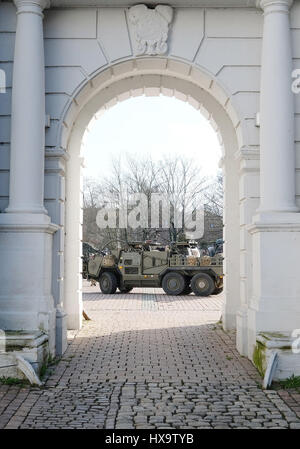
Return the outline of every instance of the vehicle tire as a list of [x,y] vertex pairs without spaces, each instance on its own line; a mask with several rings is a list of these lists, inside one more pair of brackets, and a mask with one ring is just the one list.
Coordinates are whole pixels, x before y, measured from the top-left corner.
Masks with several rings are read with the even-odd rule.
[[215,289],[212,293],[212,295],[216,295],[220,294],[223,290],[223,287],[215,287]]
[[107,271],[108,272],[103,272],[100,276],[99,283],[101,292],[104,294],[113,294],[116,292],[117,286],[117,279],[115,274],[111,272]]
[[119,288],[120,293],[128,293],[134,288],[132,287],[122,287],[124,288]]
[[199,273],[195,275],[194,275],[191,281],[191,288],[195,295],[200,296],[210,296],[215,289],[215,286],[214,281],[211,276],[205,273]]
[[184,276],[179,273],[173,272],[168,272],[164,277],[162,281],[162,287],[166,294],[169,295],[181,295],[185,289],[186,287],[186,281],[184,277]]

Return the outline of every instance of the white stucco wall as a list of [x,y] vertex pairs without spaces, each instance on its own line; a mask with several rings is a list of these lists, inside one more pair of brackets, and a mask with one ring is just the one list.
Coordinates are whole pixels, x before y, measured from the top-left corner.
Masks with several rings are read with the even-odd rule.
[[[255,9],[187,9],[179,8],[175,10],[174,20],[170,30],[168,58],[188,62],[214,77],[223,85],[239,115],[236,119],[236,124],[240,148],[244,148],[257,150],[259,143],[259,131],[255,124],[255,115],[258,110],[259,92],[259,71],[262,28],[262,13]],[[46,10],[44,23],[45,37],[46,80],[46,109],[51,118],[51,128],[46,130],[46,144],[48,149],[58,148],[60,144],[59,137],[63,113],[72,97],[95,75],[109,66],[134,57],[134,41],[124,8],[106,9],[87,8],[78,10]],[[246,187],[241,189],[242,233],[245,225],[250,222],[249,205],[253,210],[258,206],[257,173],[243,174],[242,184]],[[52,175],[46,177],[46,206],[55,222],[59,224],[53,196],[49,197],[50,184],[61,182]],[[241,249],[242,283],[246,283],[250,268],[246,260],[247,241]],[[222,103],[228,100],[215,82],[211,90],[214,96]],[[57,260],[62,264],[62,246],[59,250],[60,255]],[[243,285],[243,292],[246,297],[248,287]],[[246,207],[249,215],[244,218],[243,211]],[[60,208],[63,208],[63,198],[60,198]],[[259,154],[255,152],[257,160]]]
[[[210,93],[225,109],[235,128],[238,141],[234,159],[231,154],[232,177],[240,164],[239,201],[239,211],[224,220],[239,220],[240,235],[225,235],[229,246],[239,245],[240,259],[239,270],[227,263],[227,269],[241,279],[235,293],[242,305],[238,317],[238,324],[241,334],[246,328],[246,305],[252,293],[251,280],[251,237],[246,229],[258,205],[259,199],[259,129],[256,125],[256,115],[259,110],[260,66],[263,20],[261,11],[253,8],[176,8],[174,12],[174,19],[170,29],[168,53],[164,56],[171,61],[182,61],[191,72],[194,67],[198,68],[199,85]],[[76,8],[70,9],[53,9],[45,11],[44,27],[46,78],[46,113],[50,118],[50,127],[46,129],[46,154],[45,205],[52,220],[61,227],[54,237],[52,291],[57,304],[63,302],[64,255],[65,221],[65,174],[68,156],[68,144],[72,123],[64,123],[68,109],[76,103],[84,86],[95,86],[91,80],[103,72],[107,76],[118,76],[119,63],[134,59],[134,42],[132,30],[127,19],[126,10],[122,8]],[[11,84],[16,18],[14,4],[2,2],[0,6],[0,69],[6,70],[7,90],[5,94],[0,94],[0,212],[8,205],[9,155],[11,97]],[[296,1],[291,11],[294,64],[295,68],[300,67],[300,4]],[[299,132],[300,96],[295,95],[297,179],[297,201],[300,206],[300,136]],[[234,188],[229,170],[225,179],[225,188],[229,197]],[[137,58],[144,62],[147,73],[154,69],[153,58],[147,63],[147,57]],[[238,349],[246,354],[246,336]],[[228,327],[233,327],[234,309]],[[79,226],[80,214],[75,216]],[[113,72],[106,71],[110,67],[115,67]],[[133,69],[129,64],[128,73]],[[81,263],[78,258],[74,265]]]
[[[293,69],[300,69],[300,2],[295,2],[292,8],[291,19],[292,46],[293,48]],[[300,94],[294,95],[295,101],[295,141],[296,163],[296,179],[297,187],[296,191],[297,193],[296,200],[299,207],[300,205]]]
[[[58,303],[63,301],[64,255],[64,204],[65,198],[64,185],[65,161],[56,153],[60,149],[67,150],[65,145],[61,148],[60,134],[64,115],[72,99],[89,80],[109,66],[134,57],[134,41],[124,8],[87,8],[85,9],[53,9],[45,11],[44,28],[46,76],[46,114],[50,116],[51,126],[46,129],[46,150],[48,155],[55,150],[52,157],[47,157],[46,162],[45,191],[45,205],[53,221],[62,227],[54,236],[53,281],[53,295]],[[259,132],[255,124],[255,115],[258,110],[259,88],[259,73],[262,27],[262,13],[255,9],[189,9],[179,8],[174,11],[174,19],[170,29],[168,57],[173,60],[179,60],[201,69],[210,76],[201,79],[201,83],[222,105],[226,106],[236,127],[240,149],[258,150],[259,140]],[[257,171],[245,172],[241,179],[240,197],[241,207],[241,271],[242,293],[246,302],[250,267],[248,235],[244,228],[250,221],[252,212],[258,204],[258,187]],[[9,42],[1,59],[9,62],[7,66],[11,70],[13,55],[13,47],[15,24],[15,8],[11,5],[2,3],[0,7],[8,18],[1,24],[1,38]],[[6,169],[9,170],[9,131],[5,122],[9,122],[10,104],[8,91],[7,97],[1,118],[6,127],[6,133],[1,139],[6,144],[1,153],[6,155]],[[8,172],[1,173],[2,187],[1,193],[2,207],[6,207],[8,191]],[[230,236],[225,237],[232,240],[231,245],[237,244],[237,236]],[[227,270],[233,270],[232,264],[228,263]],[[258,156],[257,150],[252,158],[256,160]],[[230,177],[224,183],[230,186]],[[231,322],[235,320],[233,310]],[[226,96],[220,86],[224,87]],[[239,296],[238,288],[235,296]]]
[[14,35],[16,27],[16,18],[15,9],[13,5],[9,3],[0,3],[0,69],[4,70],[6,74],[6,93],[0,94],[0,211],[3,211],[8,204],[9,175],[10,155],[9,151],[10,133],[11,94],[13,57],[14,53]]

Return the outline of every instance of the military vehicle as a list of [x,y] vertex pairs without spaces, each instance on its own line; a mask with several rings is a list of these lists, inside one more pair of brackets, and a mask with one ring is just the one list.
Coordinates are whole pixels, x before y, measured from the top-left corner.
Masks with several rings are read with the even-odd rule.
[[96,254],[88,261],[88,278],[99,281],[101,291],[105,294],[114,294],[118,288],[122,292],[129,292],[135,287],[161,287],[167,295],[186,295],[192,292],[199,296],[207,296],[220,293],[223,288],[223,258],[220,253],[214,257],[205,256],[201,257],[195,242],[179,242],[165,246],[148,241],[127,243],[125,247],[112,251],[108,254]]
[[212,246],[209,246],[208,249],[208,253],[210,256],[214,256],[219,253],[223,253],[223,243],[224,243],[223,239],[218,239],[214,242],[211,242]]
[[105,254],[105,252],[99,250],[93,247],[93,246],[86,242],[83,242],[82,247],[82,273],[83,279],[87,279],[88,277],[88,264],[90,257],[98,253]]

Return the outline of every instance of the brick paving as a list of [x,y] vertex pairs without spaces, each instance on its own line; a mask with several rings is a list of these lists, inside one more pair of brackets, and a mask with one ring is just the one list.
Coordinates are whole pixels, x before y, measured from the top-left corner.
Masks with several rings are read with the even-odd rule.
[[49,368],[43,388],[23,387],[0,385],[0,428],[85,428],[128,429],[259,428],[300,428],[300,398],[297,392],[262,390],[260,377],[250,361],[240,356],[235,349],[234,333],[224,333],[219,324],[223,300],[222,295],[201,298],[193,296],[168,297],[158,289],[135,289],[129,294],[101,295],[97,287],[90,287],[85,282],[84,309],[92,320],[84,322],[82,330],[72,335],[66,352],[58,364]]

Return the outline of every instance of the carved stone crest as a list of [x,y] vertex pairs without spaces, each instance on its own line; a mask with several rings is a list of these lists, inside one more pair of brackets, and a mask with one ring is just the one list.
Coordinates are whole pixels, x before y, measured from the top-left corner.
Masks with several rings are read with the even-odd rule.
[[168,48],[167,44],[169,25],[171,23],[173,15],[173,9],[169,6],[163,5],[159,5],[154,9],[150,9],[145,5],[141,4],[129,8],[128,15],[129,20],[133,27],[134,38],[137,45],[137,54],[160,55],[166,53]]

